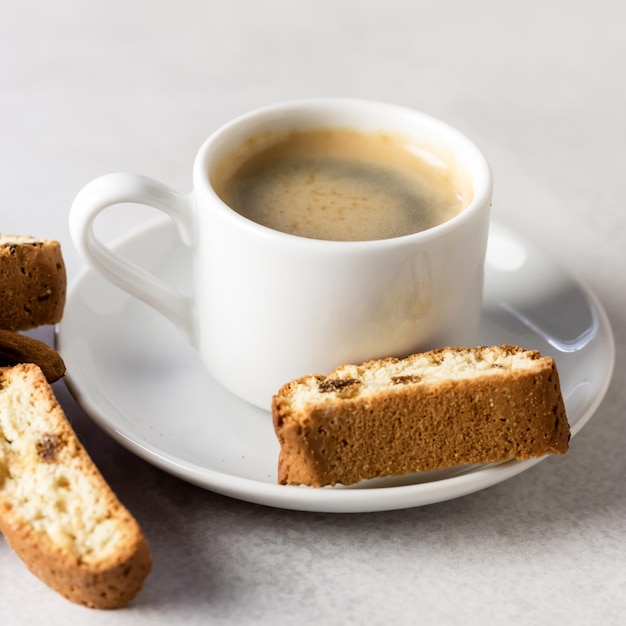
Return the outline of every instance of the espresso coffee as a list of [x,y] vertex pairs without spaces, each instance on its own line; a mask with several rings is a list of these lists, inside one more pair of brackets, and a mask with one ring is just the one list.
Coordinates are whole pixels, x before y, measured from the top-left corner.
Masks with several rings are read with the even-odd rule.
[[366,133],[348,129],[331,128],[270,133],[254,137],[222,159],[211,173],[211,182],[217,194],[231,208],[245,217],[272,229],[308,238],[343,241],[360,241],[392,238],[425,230],[449,220],[460,212],[469,199],[467,190],[459,183],[460,177],[447,163],[385,133]]

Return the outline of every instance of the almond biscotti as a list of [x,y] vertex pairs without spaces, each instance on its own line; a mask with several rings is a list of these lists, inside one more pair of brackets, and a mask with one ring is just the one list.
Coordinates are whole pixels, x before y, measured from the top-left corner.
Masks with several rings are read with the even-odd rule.
[[445,348],[411,356],[405,359],[390,358],[340,367],[327,376],[311,375],[289,382],[274,396],[272,408],[274,428],[280,444],[278,479],[280,484],[301,484],[316,487],[338,484],[350,485],[363,479],[440,469],[455,466],[562,454],[567,451],[570,433],[556,367],[552,358],[513,345],[473,348]]
[[63,360],[57,351],[42,341],[17,332],[0,329],[0,367],[12,366],[23,363],[34,363],[38,365],[49,383],[55,382],[65,375],[66,368]]
[[11,330],[27,330],[36,327],[60,322],[63,312],[66,296],[66,271],[60,245],[57,241],[43,240],[28,236],[0,235],[0,329]]
[[90,607],[108,609],[124,606],[139,592],[151,567],[151,555],[142,531],[136,521],[120,502],[103,478],[78,440],[39,367],[34,364],[22,364],[0,370],[0,531],[29,569],[45,583],[73,602]]

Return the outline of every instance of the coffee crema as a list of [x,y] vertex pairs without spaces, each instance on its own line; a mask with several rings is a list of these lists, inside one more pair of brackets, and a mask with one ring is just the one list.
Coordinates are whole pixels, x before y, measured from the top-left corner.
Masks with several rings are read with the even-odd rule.
[[361,241],[393,238],[429,229],[450,219],[459,213],[468,202],[468,191],[459,183],[460,176],[444,161],[427,154],[423,157],[414,146],[383,132],[367,133],[344,128],[329,128],[266,133],[253,137],[224,157],[210,174],[211,183],[219,197],[232,209],[248,219],[275,230],[308,238],[339,241]]

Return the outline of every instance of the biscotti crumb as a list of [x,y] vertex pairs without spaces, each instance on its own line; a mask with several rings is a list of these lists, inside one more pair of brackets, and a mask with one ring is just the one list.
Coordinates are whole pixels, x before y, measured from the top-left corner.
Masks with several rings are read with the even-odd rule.
[[505,345],[474,348],[446,348],[413,355],[404,359],[391,358],[369,361],[360,365],[343,365],[327,376],[311,375],[289,382],[274,396],[272,406],[274,428],[280,444],[278,479],[280,484],[302,484],[316,487],[338,484],[350,485],[364,479],[440,469],[456,466],[566,453],[570,434],[556,366],[552,358],[542,356],[538,351]]

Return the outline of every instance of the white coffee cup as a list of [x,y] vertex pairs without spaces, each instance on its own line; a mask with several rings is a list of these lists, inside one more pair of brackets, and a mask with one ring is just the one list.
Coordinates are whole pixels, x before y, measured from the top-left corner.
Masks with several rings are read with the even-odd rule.
[[[135,174],[111,173],[88,183],[77,196],[69,212],[72,240],[87,262],[114,284],[147,303],[171,320],[196,349],[211,375],[234,394],[262,408],[269,409],[272,396],[287,380],[310,373],[327,373],[340,364],[388,356],[403,356],[415,351],[441,346],[474,344],[481,312],[484,260],[488,233],[492,183],[490,168],[481,151],[461,133],[438,120],[413,110],[388,104],[350,99],[322,99],[289,102],[260,109],[231,121],[214,132],[201,147],[194,162],[192,192],[181,194],[160,183]],[[431,229],[390,239],[350,242],[310,239],[272,230],[241,216],[221,201],[210,184],[209,173],[221,157],[251,136],[268,131],[332,126],[400,134],[409,142],[433,152],[467,175],[474,195],[459,215]],[[183,296],[106,247],[94,235],[93,223],[98,214],[111,205],[128,202],[146,204],[165,212],[176,222],[181,239],[193,252],[193,297]]]

